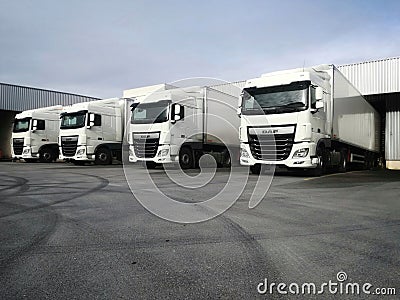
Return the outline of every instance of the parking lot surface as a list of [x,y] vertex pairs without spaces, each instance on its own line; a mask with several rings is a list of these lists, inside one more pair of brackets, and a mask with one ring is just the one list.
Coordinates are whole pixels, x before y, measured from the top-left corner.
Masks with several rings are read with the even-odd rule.
[[[168,299],[194,298],[219,299],[286,298],[278,293],[260,295],[257,286],[266,279],[270,282],[296,283],[313,282],[318,285],[336,279],[337,272],[346,272],[348,282],[370,283],[375,287],[396,287],[397,296],[384,296],[383,299],[398,299],[400,290],[400,172],[378,171],[358,171],[312,178],[303,175],[282,173],[275,175],[271,187],[261,203],[254,209],[247,208],[251,191],[248,187],[230,209],[216,218],[196,224],[183,224],[166,221],[150,213],[135,199],[129,188],[121,165],[101,166],[77,166],[61,163],[50,164],[5,162],[0,164],[0,299],[41,299],[45,298],[68,299]],[[180,193],[161,169],[150,171],[153,178],[161,182],[166,193]],[[208,189],[202,189],[199,198],[215,194],[219,187],[211,184]],[[323,299],[338,297],[325,291],[324,295],[302,296]],[[249,176],[249,184],[256,181],[257,176]],[[216,178],[227,175],[223,171],[216,174]],[[354,295],[341,295],[341,298],[354,298]],[[188,202],[196,198],[188,194]]]

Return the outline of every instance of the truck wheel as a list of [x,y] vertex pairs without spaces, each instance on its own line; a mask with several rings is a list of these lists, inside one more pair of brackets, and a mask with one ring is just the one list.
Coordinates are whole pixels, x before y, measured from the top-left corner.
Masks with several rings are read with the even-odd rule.
[[261,164],[257,164],[250,166],[250,170],[252,174],[257,175],[259,175],[261,171]]
[[179,153],[179,163],[181,168],[184,169],[189,169],[194,167],[194,158],[193,151],[188,147],[182,147]]
[[231,157],[229,151],[227,151],[224,156],[223,161],[223,167],[227,168],[231,167],[232,163]]
[[42,149],[39,152],[39,161],[43,163],[49,163],[53,161],[54,161],[55,157],[54,151],[50,148],[47,147]]
[[374,155],[371,153],[367,153],[365,156],[365,162],[364,167],[366,170],[370,170],[373,169],[374,165]]
[[111,155],[111,153],[108,148],[102,147],[98,149],[97,149],[95,153],[95,164],[98,165],[107,165],[111,164],[112,160]]
[[152,161],[147,161],[146,160],[145,165],[147,169],[154,169],[156,168],[158,164]]
[[325,149],[324,148],[320,148],[317,150],[318,164],[316,168],[312,170],[312,175],[316,177],[318,177],[326,173],[327,163],[327,154]]
[[344,173],[347,171],[348,165],[348,157],[347,152],[346,150],[342,150],[340,156],[340,163],[338,169],[339,172]]

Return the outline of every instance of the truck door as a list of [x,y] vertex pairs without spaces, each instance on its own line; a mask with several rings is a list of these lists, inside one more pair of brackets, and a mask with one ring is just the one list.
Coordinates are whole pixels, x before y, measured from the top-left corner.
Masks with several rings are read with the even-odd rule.
[[[327,134],[326,125],[326,99],[324,99],[325,107],[322,109],[320,109],[312,114],[312,130],[313,140],[318,140],[318,139],[323,137]],[[316,88],[312,86],[310,87],[311,109],[316,109]]]

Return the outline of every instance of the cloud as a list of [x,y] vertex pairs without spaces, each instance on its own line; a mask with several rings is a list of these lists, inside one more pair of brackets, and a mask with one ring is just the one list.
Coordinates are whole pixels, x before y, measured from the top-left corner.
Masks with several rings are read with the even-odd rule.
[[399,21],[396,12],[400,11],[400,4],[396,1],[386,1],[384,5],[375,1],[283,1],[205,1],[201,2],[175,1],[152,3],[144,1],[70,1],[66,2],[46,1],[34,2],[16,1],[5,4],[0,13],[1,54],[0,61],[0,81],[66,91],[101,97],[122,96],[122,90],[134,87],[173,81],[193,76],[217,77],[226,80],[238,80],[256,77],[265,72],[288,68],[325,63],[341,64],[399,55]]

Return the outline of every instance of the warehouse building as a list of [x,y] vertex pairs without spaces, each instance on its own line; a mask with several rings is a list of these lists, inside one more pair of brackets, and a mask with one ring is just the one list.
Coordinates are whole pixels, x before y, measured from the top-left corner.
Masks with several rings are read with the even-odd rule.
[[339,66],[338,68],[361,93],[379,112],[381,116],[382,134],[381,150],[386,162],[387,169],[400,169],[400,57],[377,60]]
[[4,83],[0,83],[0,158],[11,158],[11,153],[10,142],[12,131],[13,121],[16,114],[22,111],[43,107],[58,105],[70,105],[75,103],[95,100],[99,99],[80,95],[28,87],[9,84]]
[[[385,161],[385,164],[388,169],[400,169],[400,57],[343,65],[337,67],[360,92],[371,105],[380,113],[382,134],[381,137],[381,154]],[[234,94],[238,91],[230,84],[223,84],[212,87],[228,94]],[[234,83],[235,86],[241,89],[245,86],[245,81],[239,81]]]

